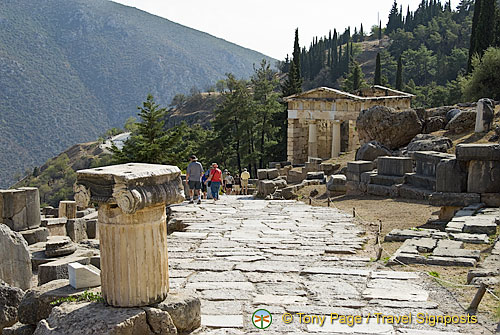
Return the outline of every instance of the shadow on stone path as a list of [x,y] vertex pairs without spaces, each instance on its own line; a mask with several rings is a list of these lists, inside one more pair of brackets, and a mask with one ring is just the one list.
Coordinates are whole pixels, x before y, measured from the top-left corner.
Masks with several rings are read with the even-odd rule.
[[[339,334],[449,334],[455,332],[466,334],[479,333],[470,325],[437,325],[433,327],[426,323],[418,324],[417,314],[444,315],[439,309],[439,301],[431,301],[423,279],[417,273],[386,270],[368,258],[355,255],[367,239],[359,225],[355,224],[351,216],[332,208],[314,207],[295,201],[267,201],[235,196],[225,196],[215,205],[211,200],[199,205],[172,205],[172,217],[189,226],[182,232],[175,232],[169,235],[168,244],[171,288],[196,290],[202,302],[202,329],[196,334],[302,334],[306,333]],[[263,308],[272,313],[272,324],[265,330],[256,329],[251,322],[254,311]],[[376,313],[391,317],[412,314],[411,324],[377,323]],[[350,327],[337,321],[331,323],[331,313],[363,317],[361,323]],[[301,322],[297,313],[327,316],[323,325]],[[284,313],[292,313],[293,321],[286,325],[282,318]]]

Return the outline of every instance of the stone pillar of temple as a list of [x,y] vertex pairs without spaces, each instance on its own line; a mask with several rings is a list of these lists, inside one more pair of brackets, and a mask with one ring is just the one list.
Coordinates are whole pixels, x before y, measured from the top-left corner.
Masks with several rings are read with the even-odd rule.
[[59,202],[58,215],[59,218],[65,217],[68,219],[76,219],[77,205],[75,201],[70,201],[64,200],[66,201],[61,201]]
[[149,305],[165,300],[169,288],[168,280],[167,230],[166,225],[166,205],[184,201],[184,195],[181,178],[181,171],[176,166],[131,163],[77,171],[77,183],[75,187],[75,199],[80,207],[85,207],[91,200],[99,203],[98,215],[101,258],[101,288],[103,296],[108,304],[119,307],[132,307]]
[[317,148],[318,150],[317,137],[317,130],[316,121],[312,120],[309,124],[308,148],[308,158],[316,158],[318,157],[318,153]]
[[332,124],[332,144],[331,157],[338,157],[340,153],[341,149],[341,131],[340,122],[338,121],[333,121]]

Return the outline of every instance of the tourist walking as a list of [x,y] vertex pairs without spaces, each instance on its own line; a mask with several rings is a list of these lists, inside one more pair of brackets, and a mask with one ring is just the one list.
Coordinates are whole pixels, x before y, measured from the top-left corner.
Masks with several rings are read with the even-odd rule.
[[210,182],[208,182],[208,179],[210,175],[212,168],[210,167],[204,174],[202,177],[202,188],[205,200],[206,199],[212,199],[210,187]]
[[226,189],[226,193],[227,195],[231,195],[233,186],[235,181],[233,177],[230,173],[229,171],[228,171],[225,178]]
[[189,203],[191,204],[194,203],[193,194],[196,196],[198,204],[201,204],[201,191],[202,187],[201,180],[203,173],[203,169],[202,164],[198,161],[196,156],[192,155],[190,158],[190,162],[187,168],[186,173],[186,179],[188,182],[190,197]]
[[248,185],[250,177],[250,173],[247,170],[247,168],[244,168],[242,174],[241,172],[240,178],[242,190],[242,194],[247,195],[248,195]]
[[222,171],[218,168],[218,164],[217,163],[213,163],[209,178],[208,177],[207,183],[207,185],[209,181],[211,183],[210,187],[212,195],[214,202],[218,200],[219,200],[219,192],[222,181]]

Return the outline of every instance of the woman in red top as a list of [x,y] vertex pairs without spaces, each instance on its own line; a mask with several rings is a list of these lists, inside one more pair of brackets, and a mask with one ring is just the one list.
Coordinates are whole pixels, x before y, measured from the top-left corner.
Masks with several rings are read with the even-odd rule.
[[218,168],[218,164],[217,163],[213,163],[209,178],[208,177],[207,182],[210,181],[211,183],[210,187],[212,195],[215,201],[219,200],[219,190],[221,185],[222,179],[222,171]]

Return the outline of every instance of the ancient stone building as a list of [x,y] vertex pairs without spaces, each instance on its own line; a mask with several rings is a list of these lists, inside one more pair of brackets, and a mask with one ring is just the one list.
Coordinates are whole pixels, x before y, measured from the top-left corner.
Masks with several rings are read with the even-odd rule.
[[411,99],[415,96],[411,94],[376,85],[359,91],[357,95],[326,87],[315,88],[309,91],[284,98],[288,105],[288,133],[287,152],[288,160],[295,164],[300,164],[305,162],[311,157],[326,159],[338,156],[340,152],[354,150],[359,143],[356,131],[356,120],[360,111],[376,105],[381,105],[394,108],[398,110],[403,110],[410,107]]

